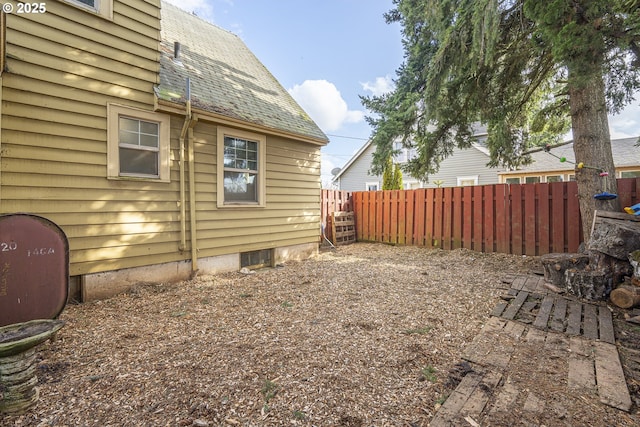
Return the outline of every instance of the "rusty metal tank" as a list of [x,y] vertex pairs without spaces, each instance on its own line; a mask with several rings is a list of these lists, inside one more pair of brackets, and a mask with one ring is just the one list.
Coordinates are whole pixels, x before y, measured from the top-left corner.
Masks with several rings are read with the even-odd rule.
[[0,327],[16,323],[25,322],[37,319],[52,319],[58,317],[66,305],[69,289],[69,247],[67,237],[60,227],[44,217],[28,214],[9,214],[0,216]]

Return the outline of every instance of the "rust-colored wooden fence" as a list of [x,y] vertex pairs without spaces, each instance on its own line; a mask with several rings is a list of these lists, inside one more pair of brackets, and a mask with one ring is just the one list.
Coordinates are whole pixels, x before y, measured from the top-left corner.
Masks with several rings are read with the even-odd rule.
[[[582,240],[582,233],[576,182],[558,182],[553,183],[519,184],[501,184],[480,186],[378,191],[374,192],[363,191],[351,193],[323,190],[323,219],[333,210],[353,210],[356,217],[357,240],[448,249],[465,248],[483,252],[497,252],[524,255],[541,255],[553,252],[576,252]],[[640,178],[618,179],[618,191],[622,207],[640,202]]]

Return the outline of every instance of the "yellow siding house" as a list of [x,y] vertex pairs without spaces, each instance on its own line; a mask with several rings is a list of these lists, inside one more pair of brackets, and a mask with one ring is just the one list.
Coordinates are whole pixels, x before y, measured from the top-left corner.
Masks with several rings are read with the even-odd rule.
[[103,298],[126,290],[137,282],[164,282],[187,278],[197,272],[207,274],[307,257],[317,252],[320,226],[320,148],[329,140],[237,36],[160,0],[49,0],[37,12],[19,13],[20,2],[10,1],[14,11],[2,14],[0,96],[0,213],[28,212],[46,217],[59,225],[69,237],[72,294],[83,300]]

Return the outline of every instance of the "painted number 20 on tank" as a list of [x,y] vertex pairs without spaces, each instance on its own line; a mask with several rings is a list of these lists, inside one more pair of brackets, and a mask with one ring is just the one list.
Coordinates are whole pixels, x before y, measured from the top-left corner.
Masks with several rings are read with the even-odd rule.
[[46,3],[42,2],[39,3],[35,2],[30,3],[18,3],[14,5],[10,3],[6,3],[2,4],[2,11],[9,14],[11,13],[22,14],[41,14],[46,12]]

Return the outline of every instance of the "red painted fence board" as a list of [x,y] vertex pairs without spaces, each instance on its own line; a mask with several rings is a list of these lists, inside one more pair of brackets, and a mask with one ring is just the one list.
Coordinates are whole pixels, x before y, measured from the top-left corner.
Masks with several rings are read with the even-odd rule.
[[[577,184],[572,181],[551,183],[519,184],[502,184],[467,187],[457,187],[349,193],[345,191],[322,190],[321,216],[324,227],[332,211],[355,210],[357,239],[361,241],[373,241],[394,244],[434,247],[446,249],[464,248],[486,252],[497,252],[524,255],[541,255],[552,252],[576,252],[582,240],[582,230],[577,193]],[[640,178],[618,179],[618,194],[622,207],[640,203]]]

